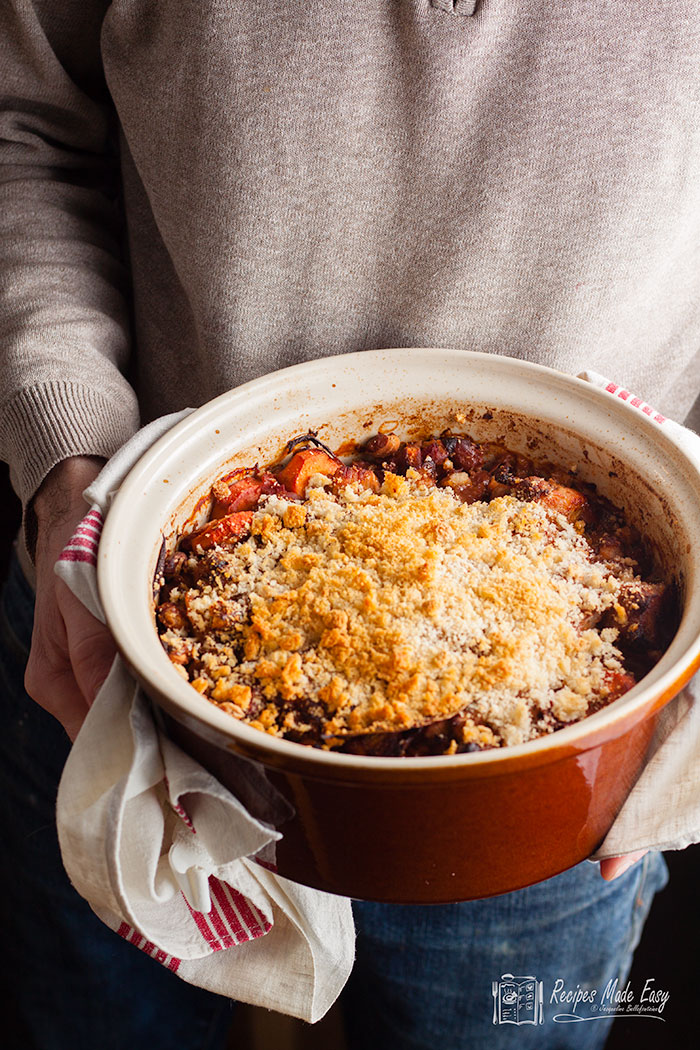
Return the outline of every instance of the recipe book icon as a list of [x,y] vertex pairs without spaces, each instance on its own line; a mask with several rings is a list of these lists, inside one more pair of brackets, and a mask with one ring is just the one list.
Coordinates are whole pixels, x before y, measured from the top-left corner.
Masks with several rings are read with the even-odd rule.
[[511,974],[503,974],[499,981],[492,982],[492,995],[494,1000],[493,1017],[493,1025],[508,1024],[521,1025],[525,1024],[538,1025],[544,1022],[543,1001],[543,983],[532,976],[515,976]]

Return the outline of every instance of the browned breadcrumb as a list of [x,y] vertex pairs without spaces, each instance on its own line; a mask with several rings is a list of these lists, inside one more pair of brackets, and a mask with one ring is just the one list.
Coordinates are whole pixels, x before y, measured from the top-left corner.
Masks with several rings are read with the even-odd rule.
[[380,493],[347,489],[329,493],[326,478],[312,477],[304,505],[275,496],[264,499],[253,517],[251,537],[216,552],[217,571],[203,576],[183,596],[193,633],[170,626],[161,637],[173,660],[185,664],[187,654],[199,660],[203,668],[193,683],[197,690],[256,727],[277,736],[306,725],[303,705],[321,704],[326,747],[354,733],[398,731],[466,713],[461,742],[485,747],[524,742],[544,732],[537,720],[544,711],[563,723],[585,716],[591,696],[605,696],[608,674],[622,669],[614,628],[585,627],[586,619],[619,607],[620,579],[635,579],[630,566],[613,575],[609,565],[597,561],[578,528],[543,505],[506,495],[487,502],[460,503],[450,489],[424,485],[417,471],[405,478],[387,472]]

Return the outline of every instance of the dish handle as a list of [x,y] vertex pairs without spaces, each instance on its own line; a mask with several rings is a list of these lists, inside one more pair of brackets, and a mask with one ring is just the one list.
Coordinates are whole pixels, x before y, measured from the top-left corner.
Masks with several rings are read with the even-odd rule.
[[640,398],[619,385],[596,372],[587,370],[579,373],[577,377],[596,386],[621,399],[631,408],[645,415],[664,430],[695,465],[700,469],[700,435],[689,428],[673,420],[667,418]]

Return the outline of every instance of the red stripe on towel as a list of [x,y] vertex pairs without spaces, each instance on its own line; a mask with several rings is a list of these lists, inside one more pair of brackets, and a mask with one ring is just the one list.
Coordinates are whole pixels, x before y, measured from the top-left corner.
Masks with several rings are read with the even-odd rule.
[[147,940],[134,928],[125,922],[122,922],[116,931],[118,935],[149,955],[155,960],[173,972],[177,972],[181,962],[181,959],[169,955],[151,942]]
[[230,887],[234,905],[240,913],[242,919],[250,929],[253,937],[258,937],[267,932],[263,925],[264,920],[248,899]]
[[84,519],[76,528],[74,535],[84,537],[92,541],[98,540],[101,534],[101,525],[97,525]]
[[80,562],[87,562],[96,565],[97,561],[95,554],[87,551],[77,550],[66,548],[60,556],[59,561]]
[[643,401],[640,397],[631,394],[625,389],[612,382],[608,382],[605,387],[606,392],[613,394],[650,417],[657,423],[662,424],[666,421],[665,417]]
[[227,922],[231,935],[232,943],[243,943],[251,939],[251,931],[245,929],[239,917],[226,894],[224,884],[212,876],[209,880],[209,884],[213,895],[216,899]]
[[251,901],[228,884],[221,882],[221,886],[228,903],[240,920],[248,929],[253,939],[265,935],[272,927],[272,923],[265,918]]
[[224,947],[211,928],[204,913],[196,911],[192,908],[183,893],[183,898],[185,901],[192,917],[202,937],[212,950],[216,952],[224,949]]

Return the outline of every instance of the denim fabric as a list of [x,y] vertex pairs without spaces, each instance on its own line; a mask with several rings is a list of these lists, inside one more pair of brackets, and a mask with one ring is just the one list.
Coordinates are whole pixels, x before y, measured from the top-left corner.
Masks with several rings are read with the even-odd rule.
[[[56,789],[70,744],[61,727],[26,696],[22,683],[32,626],[33,595],[15,561],[0,599],[0,702],[5,708],[0,746],[0,878],[6,971],[0,985],[4,1045],[9,1050],[203,1050],[224,1047],[233,1009],[230,1001],[190,987],[103,926],[70,885],[61,864],[54,822]],[[667,879],[663,858],[653,854],[610,885],[600,878],[597,866],[586,864],[526,890],[483,901],[429,908],[357,903],[358,961],[343,999],[353,1050],[476,1050],[506,1046],[585,1049],[602,1046],[609,1025],[605,1021],[567,1026],[551,1023],[551,1009],[543,1026],[493,1026],[491,986],[504,973],[532,975],[544,981],[545,1001],[554,978],[565,978],[568,987],[604,985],[609,977],[627,973],[652,897]]]
[[[599,988],[599,997],[608,981],[618,975],[623,986],[655,892],[665,885],[669,876],[661,853],[649,854],[613,883],[603,881],[597,866],[585,862],[559,876],[517,892],[485,900],[442,906],[391,906],[358,902],[354,909],[358,929],[357,962],[343,1001],[352,1050],[497,1050],[511,1046],[516,1050],[594,1050],[603,1046],[612,1021],[607,1019],[566,1024],[552,1021],[554,1014],[570,1012],[567,1006],[549,1005],[557,977],[564,980],[566,989]],[[544,1023],[537,1026],[493,1023],[492,985],[504,974],[531,976],[543,982]]]

